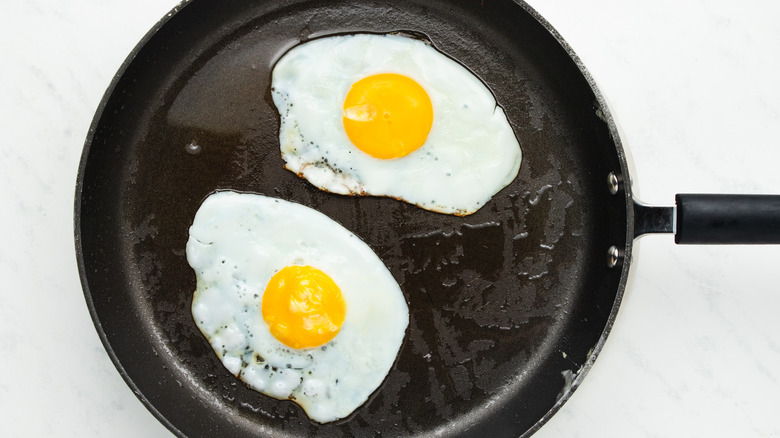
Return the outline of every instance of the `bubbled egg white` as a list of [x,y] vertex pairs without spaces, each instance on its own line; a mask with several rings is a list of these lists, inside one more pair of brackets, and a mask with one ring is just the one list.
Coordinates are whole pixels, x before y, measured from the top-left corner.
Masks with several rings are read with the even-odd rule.
[[[280,148],[287,169],[303,177],[322,190],[340,194],[385,196],[399,199],[426,209],[443,213],[462,215],[474,213],[517,176],[521,161],[520,146],[503,111],[488,88],[467,69],[419,39],[395,35],[355,34],[319,38],[294,47],[275,64],[272,76],[272,98],[280,114]],[[428,93],[433,110],[433,122],[424,144],[413,152],[400,158],[380,159],[363,152],[353,145],[344,127],[343,116],[345,97],[354,83],[366,77],[385,73],[399,74],[414,80]]]
[[[409,321],[408,308],[400,288],[382,262],[364,242],[325,215],[301,205],[260,195],[229,192],[218,192],[208,197],[196,213],[186,248],[187,260],[197,275],[197,288],[193,295],[192,312],[195,322],[227,369],[254,390],[278,399],[289,399],[300,405],[311,419],[322,423],[344,418],[364,403],[382,382],[396,359]],[[284,345],[271,334],[261,312],[264,289],[275,272],[290,265],[311,265],[327,273],[340,288],[346,305],[346,316],[338,334],[324,345],[312,348],[296,349]]]

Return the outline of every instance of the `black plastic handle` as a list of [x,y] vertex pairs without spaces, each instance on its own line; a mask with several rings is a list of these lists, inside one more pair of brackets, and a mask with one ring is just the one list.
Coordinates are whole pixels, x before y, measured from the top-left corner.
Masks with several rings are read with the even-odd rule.
[[734,195],[712,194],[677,194],[676,199],[676,223],[675,242],[680,244],[780,244],[780,195]]

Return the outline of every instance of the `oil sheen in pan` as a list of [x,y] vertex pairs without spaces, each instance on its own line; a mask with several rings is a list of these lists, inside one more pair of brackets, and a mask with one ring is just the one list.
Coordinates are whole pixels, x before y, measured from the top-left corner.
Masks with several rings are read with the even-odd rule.
[[[545,83],[542,72],[515,59],[503,57],[496,47],[467,32],[457,44],[445,36],[459,34],[458,20],[420,24],[439,49],[467,65],[490,86],[522,141],[524,161],[517,179],[477,213],[464,219],[428,212],[388,199],[343,197],[320,192],[283,168],[277,142],[278,117],[270,101],[268,60],[302,39],[334,30],[343,32],[355,30],[348,24],[360,16],[364,27],[380,31],[397,31],[405,25],[436,19],[399,10],[367,22],[358,9],[332,10],[327,16],[307,11],[233,33],[218,44],[195,49],[191,63],[160,81],[160,90],[153,90],[146,131],[135,143],[123,199],[126,209],[127,248],[138,268],[136,279],[148,292],[138,305],[148,314],[170,354],[186,365],[187,380],[205,393],[218,395],[214,402],[241,416],[268,425],[281,423],[286,430],[312,431],[312,425],[294,404],[268,399],[240,385],[223,369],[195,327],[187,311],[195,280],[183,256],[189,224],[199,203],[216,188],[255,192],[303,203],[330,216],[367,242],[386,264],[403,289],[410,308],[410,327],[399,357],[382,387],[365,406],[345,421],[316,429],[321,432],[373,430],[375,423],[391,424],[401,434],[437,429],[516,389],[545,357],[554,354],[552,341],[566,322],[575,298],[590,226],[581,194],[593,189],[578,166],[586,166],[567,146],[576,142],[575,129],[561,128],[577,123],[573,115],[539,102],[558,102],[545,87],[511,87],[507,84]],[[576,369],[586,358],[572,353],[567,358]],[[479,56],[468,53],[480,46]],[[550,124],[551,113],[559,119]]]

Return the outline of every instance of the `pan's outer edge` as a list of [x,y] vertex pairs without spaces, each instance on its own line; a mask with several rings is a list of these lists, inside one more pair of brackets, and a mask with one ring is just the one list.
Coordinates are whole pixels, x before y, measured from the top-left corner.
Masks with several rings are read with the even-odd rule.
[[[621,277],[613,306],[602,334],[587,361],[581,368],[572,382],[570,388],[549,411],[520,437],[530,437],[552,418],[578,387],[593,365],[604,345],[616,318],[626,286],[632,255],[634,232],[632,225],[634,217],[633,202],[627,160],[615,121],[608,107],[605,99],[592,76],[571,47],[546,19],[528,4],[521,0],[513,0],[545,28],[561,46],[576,65],[593,92],[614,143],[621,168],[619,179],[624,182],[621,193],[624,193],[626,208],[626,242],[621,260]],[[190,4],[192,0],[182,0],[155,24],[136,45],[120,66],[102,97],[88,131],[79,164],[76,185],[74,205],[74,239],[78,271],[87,307],[99,337],[111,360],[124,381],[146,408],[168,429],[178,437],[187,437],[156,409],[153,405],[141,392],[125,371],[108,340],[97,315],[88,284],[81,242],[81,209],[85,169],[94,135],[107,104],[117,84],[137,55],[162,27],[177,13]]]
[[614,324],[626,288],[633,251],[634,230],[632,225],[634,221],[634,204],[630,181],[630,175],[626,154],[622,145],[617,125],[604,97],[595,80],[579,57],[561,35],[551,24],[526,2],[521,0],[513,0],[545,28],[555,39],[565,51],[576,65],[595,95],[597,103],[615,146],[621,169],[618,178],[622,186],[620,192],[625,195],[626,217],[626,241],[625,246],[621,251],[620,265],[621,275],[616,296],[603,332],[588,358],[577,373],[571,384],[570,388],[542,418],[520,437],[530,437],[553,417],[579,386],[592,367],[605,344],[607,338]]
[[163,26],[178,12],[188,5],[192,0],[181,0],[148,31],[135,46],[119,67],[102,97],[89,128],[78,167],[74,204],[74,237],[77,265],[81,284],[87,307],[98,335],[108,355],[122,378],[134,394],[157,420],[178,437],[186,438],[186,436],[155,408],[151,402],[146,398],[125,371],[107,337],[97,314],[89,287],[83,253],[81,230],[81,210],[83,191],[84,175],[93,139],[98,125],[102,117],[107,104],[120,80],[137,55]]

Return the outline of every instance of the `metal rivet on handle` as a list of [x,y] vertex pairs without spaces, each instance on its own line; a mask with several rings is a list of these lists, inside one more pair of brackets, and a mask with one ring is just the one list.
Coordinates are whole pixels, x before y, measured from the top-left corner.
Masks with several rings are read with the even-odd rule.
[[618,193],[619,189],[619,181],[617,177],[614,172],[610,172],[608,175],[607,180],[610,193],[614,195]]
[[614,268],[618,263],[620,256],[620,252],[617,247],[613,246],[612,246],[608,249],[607,260],[607,266],[610,268]]

